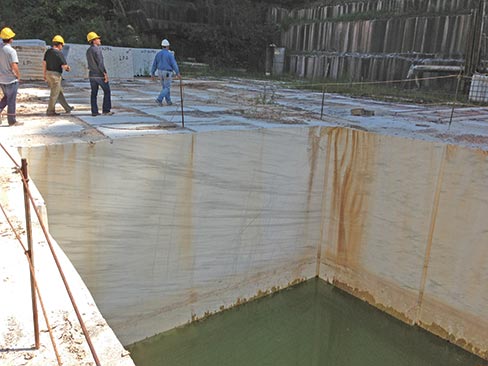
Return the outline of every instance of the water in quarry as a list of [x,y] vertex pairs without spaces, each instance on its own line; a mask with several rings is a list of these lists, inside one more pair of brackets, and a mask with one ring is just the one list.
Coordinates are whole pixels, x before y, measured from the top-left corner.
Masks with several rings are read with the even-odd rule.
[[166,332],[129,346],[133,360],[139,366],[213,366],[217,365],[248,366],[252,365],[309,366],[329,365],[340,366],[469,366],[482,365],[479,359],[455,346],[418,328],[409,326],[385,314],[319,279],[313,279],[294,287],[210,317],[205,320]]

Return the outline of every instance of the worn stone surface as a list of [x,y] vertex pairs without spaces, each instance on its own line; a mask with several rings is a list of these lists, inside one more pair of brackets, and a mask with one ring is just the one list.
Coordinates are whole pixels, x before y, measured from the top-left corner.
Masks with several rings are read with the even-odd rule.
[[485,197],[488,162],[486,152],[445,145],[403,140],[344,130],[333,130],[327,161],[325,211],[320,272],[322,277],[397,317],[411,324],[418,324],[487,359],[488,299],[485,283],[488,278],[488,267],[483,259],[486,255],[486,232],[482,218],[488,206]]
[[[34,333],[29,274],[29,265],[22,246],[16,238],[16,234],[26,249],[27,245],[22,186],[19,174],[13,171],[14,164],[3,150],[0,156],[0,184],[1,188],[0,203],[6,214],[0,213],[1,250],[0,263],[0,297],[1,301],[0,318],[0,364],[12,366],[23,365],[36,366],[57,365],[56,356],[48,330],[51,327],[60,362],[65,366],[96,365],[65,289],[47,242],[43,234],[33,208],[32,210],[33,246],[36,282],[41,296],[38,300],[39,327],[40,331],[40,347],[37,351],[34,347]],[[123,366],[134,366],[132,360],[100,313],[92,297],[76,270],[55,241],[51,238],[54,249],[95,349],[96,354],[102,365]],[[36,190],[34,184],[30,182],[37,205],[41,206],[42,200]],[[21,160],[15,150],[8,151],[19,165]],[[47,315],[46,324],[42,303]],[[12,224],[13,228],[8,224],[7,217]]]

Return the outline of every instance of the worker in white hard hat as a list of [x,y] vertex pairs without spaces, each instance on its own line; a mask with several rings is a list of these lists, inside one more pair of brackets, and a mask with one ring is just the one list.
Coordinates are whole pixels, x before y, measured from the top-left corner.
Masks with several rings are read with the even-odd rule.
[[69,72],[71,67],[67,63],[62,51],[65,42],[61,35],[55,35],[52,40],[52,47],[45,52],[43,62],[43,71],[44,79],[48,84],[50,88],[50,95],[46,114],[49,116],[56,116],[60,114],[55,111],[55,106],[58,101],[65,110],[69,114],[75,108],[68,104],[65,98],[62,87],[62,74],[63,70]]
[[6,106],[7,108],[7,121],[10,126],[21,125],[22,123],[16,121],[16,100],[20,78],[20,72],[18,66],[19,61],[16,50],[12,46],[13,41],[15,34],[11,28],[5,27],[0,32],[0,37],[2,41],[0,45],[0,88],[3,92],[3,96],[0,101],[0,114]]
[[91,115],[96,116],[100,115],[97,102],[97,99],[99,87],[101,87],[104,93],[102,108],[102,113],[105,115],[112,115],[115,113],[111,111],[111,92],[109,82],[108,74],[104,64],[103,54],[100,48],[101,42],[100,36],[94,32],[89,32],[87,35],[87,42],[91,45],[86,52],[86,56],[88,65],[91,90],[91,95],[90,99],[91,103]]
[[178,79],[181,79],[180,71],[175,59],[174,53],[169,50],[170,43],[166,38],[161,41],[162,50],[157,53],[153,62],[151,72],[151,77],[154,78],[157,74],[161,81],[162,89],[159,95],[156,99],[156,103],[161,106],[163,105],[163,100],[165,100],[167,105],[172,105],[170,91],[173,75],[174,72]]

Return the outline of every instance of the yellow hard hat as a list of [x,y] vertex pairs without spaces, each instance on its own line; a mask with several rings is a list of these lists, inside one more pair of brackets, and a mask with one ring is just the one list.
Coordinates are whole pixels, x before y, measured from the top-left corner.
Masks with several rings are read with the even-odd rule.
[[0,33],[0,38],[6,40],[13,38],[14,38],[15,34],[10,27],[6,27],[2,29]]
[[93,32],[89,32],[87,35],[87,41],[90,42],[95,39],[99,38],[101,37],[96,34],[98,33]]
[[60,35],[55,35],[52,40],[53,44],[55,42],[60,43],[64,45],[65,42],[62,36]]

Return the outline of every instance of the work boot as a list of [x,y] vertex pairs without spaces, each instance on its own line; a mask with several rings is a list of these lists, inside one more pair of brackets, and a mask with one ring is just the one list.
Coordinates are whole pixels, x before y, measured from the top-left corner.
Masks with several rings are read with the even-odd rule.
[[45,115],[50,116],[58,116],[61,114],[54,111],[49,111],[45,113],[47,114]]

